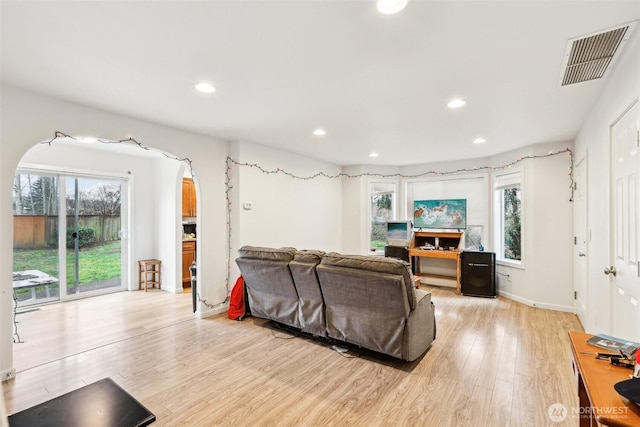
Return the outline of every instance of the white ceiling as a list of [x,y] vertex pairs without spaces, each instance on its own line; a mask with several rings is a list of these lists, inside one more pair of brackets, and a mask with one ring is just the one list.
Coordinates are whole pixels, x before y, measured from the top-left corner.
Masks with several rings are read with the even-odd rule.
[[[631,1],[411,1],[402,13],[390,16],[378,14],[373,1],[256,0],[200,1],[1,1],[1,77],[4,84],[27,88],[71,101],[231,141],[241,140],[264,144],[341,165],[362,164],[404,165],[487,156],[530,144],[572,140],[609,78],[563,87],[558,86],[567,40],[640,19],[640,0]],[[219,89],[209,96],[195,91],[194,84],[202,80],[208,80]],[[453,96],[467,99],[466,107],[450,111],[445,105]],[[324,138],[311,135],[316,126],[328,131]],[[471,143],[479,135],[489,140],[483,145]],[[367,157],[370,152],[380,153],[378,158]],[[152,147],[153,141],[140,141]]]

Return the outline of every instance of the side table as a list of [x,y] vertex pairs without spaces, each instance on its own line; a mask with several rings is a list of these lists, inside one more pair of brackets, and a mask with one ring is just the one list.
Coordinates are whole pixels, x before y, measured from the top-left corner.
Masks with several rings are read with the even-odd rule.
[[159,290],[161,287],[161,261],[157,259],[149,259],[145,260],[139,260],[139,289],[142,289],[144,286],[145,293],[150,284],[153,288],[156,284]]

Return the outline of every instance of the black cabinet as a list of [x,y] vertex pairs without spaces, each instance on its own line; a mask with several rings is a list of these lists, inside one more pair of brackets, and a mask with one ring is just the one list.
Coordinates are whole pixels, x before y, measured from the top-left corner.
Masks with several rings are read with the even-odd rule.
[[461,294],[471,296],[496,297],[495,258],[495,253],[491,252],[465,251],[461,253]]
[[388,257],[400,259],[409,262],[408,248],[401,246],[385,246],[385,257]]

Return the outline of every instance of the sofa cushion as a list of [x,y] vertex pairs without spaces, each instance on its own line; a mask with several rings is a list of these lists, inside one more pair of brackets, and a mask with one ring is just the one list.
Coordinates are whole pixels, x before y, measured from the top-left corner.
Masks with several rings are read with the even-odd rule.
[[331,252],[322,257],[321,265],[359,269],[372,272],[384,273],[402,275],[404,281],[410,309],[413,310],[416,305],[416,297],[414,284],[408,263],[399,259],[367,256],[361,255],[343,255],[335,252]]
[[275,261],[282,261],[289,262],[293,260],[296,253],[296,249],[291,247],[275,248],[244,246],[238,250],[239,257],[242,258],[257,259]]
[[302,331],[310,333],[322,337],[326,336],[325,311],[324,303],[316,270],[316,266],[320,263],[322,256],[325,252],[312,250],[303,250],[296,252],[294,259],[289,265],[299,297],[299,318]]
[[329,337],[354,344],[395,357],[402,358],[402,347],[404,328],[407,319],[411,314],[402,275],[331,265],[322,262],[317,268],[321,288],[325,303],[327,331]]
[[300,250],[295,253],[294,260],[298,262],[307,263],[313,263],[317,264],[321,262],[322,256],[326,253],[318,250]]
[[295,327],[300,327],[298,311],[299,307],[299,298],[289,266],[295,254],[295,248],[279,248],[281,249],[244,246],[239,251],[239,256],[236,261],[245,282],[250,311],[253,316],[274,320]]

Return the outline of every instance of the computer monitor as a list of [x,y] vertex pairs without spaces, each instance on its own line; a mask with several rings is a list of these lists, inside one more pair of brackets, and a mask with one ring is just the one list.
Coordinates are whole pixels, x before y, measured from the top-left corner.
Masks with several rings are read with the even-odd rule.
[[387,229],[386,244],[390,246],[408,246],[412,238],[413,230],[413,226],[412,221],[408,220],[391,220],[387,222]]

